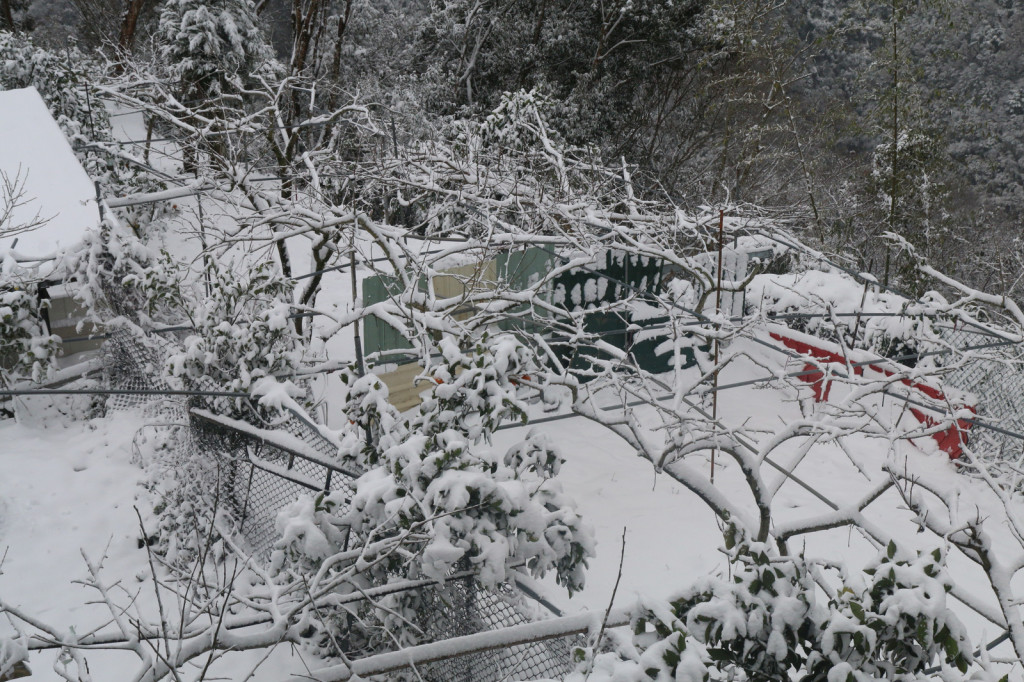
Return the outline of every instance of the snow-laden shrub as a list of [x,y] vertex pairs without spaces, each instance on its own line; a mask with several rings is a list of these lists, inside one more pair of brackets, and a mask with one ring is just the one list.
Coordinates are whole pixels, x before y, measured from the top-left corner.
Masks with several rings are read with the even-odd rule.
[[19,380],[28,379],[39,383],[53,374],[57,355],[60,349],[59,337],[48,334],[41,316],[41,304],[33,288],[0,291],[0,386],[8,386]]
[[645,602],[637,612],[632,642],[620,642],[615,653],[591,654],[584,651],[580,672],[569,679],[605,682],[732,679],[764,681],[793,679],[836,682],[933,679],[925,672],[937,667],[943,679],[961,679],[975,660],[963,626],[948,607],[946,596],[953,583],[946,571],[943,550],[926,553],[902,553],[891,543],[861,575],[839,572],[840,583],[830,597],[815,582],[827,568],[800,557],[777,557],[767,544],[748,542],[733,525],[725,535],[731,575],[702,578],[672,599]]
[[[339,435],[343,455],[366,468],[349,507],[342,492],[295,503],[278,520],[284,537],[275,561],[305,571],[315,571],[344,546],[360,546],[356,538],[378,542],[391,540],[402,549],[379,553],[363,575],[369,583],[425,578],[441,583],[453,571],[470,568],[476,572],[475,585],[493,589],[508,579],[511,566],[520,566],[538,576],[551,571],[570,592],[582,588],[587,560],[593,553],[594,539],[555,479],[563,460],[546,437],[532,431],[510,448],[501,451],[491,445],[491,437],[498,424],[509,419],[527,421],[522,383],[537,370],[534,355],[510,335],[481,339],[467,351],[448,338],[439,342],[440,361],[424,373],[433,389],[416,414],[402,417],[387,401],[387,387],[374,375],[351,380],[347,401],[349,428]],[[356,646],[393,648],[396,638],[409,645],[419,637],[404,621],[422,622],[432,605],[430,594],[417,590],[391,595],[361,617],[365,626],[360,643],[344,610],[319,622],[321,634],[330,632]]]
[[[245,392],[263,377],[294,374],[302,357],[300,345],[290,317],[291,284],[268,264],[209,263],[204,273],[194,272],[163,251],[159,254],[131,235],[107,225],[101,232],[88,232],[81,246],[68,258],[70,278],[76,281],[75,292],[95,322],[102,323],[121,316],[146,330],[168,326],[190,328],[179,345],[181,349],[168,355],[163,370],[164,378],[185,389]],[[229,410],[237,406],[237,401],[222,398],[216,402]]]
[[[89,321],[95,324],[101,324],[113,317],[125,317],[133,322],[148,326],[157,321],[170,321],[159,313],[164,309],[160,302],[174,300],[169,292],[173,287],[165,282],[176,280],[176,274],[167,257],[156,252],[145,245],[137,238],[110,224],[104,224],[97,230],[86,231],[80,243],[65,255],[65,281],[75,283],[71,288],[76,298],[88,313]],[[152,280],[165,281],[162,293]]]
[[[264,377],[290,375],[296,371],[302,356],[299,340],[290,319],[290,282],[274,272],[270,264],[263,264],[243,272],[227,268],[208,268],[209,294],[197,283],[191,286],[183,284],[175,289],[164,276],[144,279],[139,283],[155,297],[178,304],[180,313],[191,322],[194,331],[184,338],[181,350],[167,357],[164,370],[167,377],[188,389],[248,392],[253,384]],[[226,409],[238,403],[229,399],[218,401]]]

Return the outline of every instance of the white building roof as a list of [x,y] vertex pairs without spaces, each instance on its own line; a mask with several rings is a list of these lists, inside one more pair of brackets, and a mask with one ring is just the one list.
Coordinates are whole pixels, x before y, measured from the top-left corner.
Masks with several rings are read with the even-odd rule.
[[[61,251],[78,243],[86,231],[100,222],[93,183],[79,163],[68,142],[35,88],[0,91],[0,222],[0,272],[7,272],[58,256]],[[38,219],[45,222],[30,231],[18,228]],[[11,206],[11,189],[20,194],[19,205]]]

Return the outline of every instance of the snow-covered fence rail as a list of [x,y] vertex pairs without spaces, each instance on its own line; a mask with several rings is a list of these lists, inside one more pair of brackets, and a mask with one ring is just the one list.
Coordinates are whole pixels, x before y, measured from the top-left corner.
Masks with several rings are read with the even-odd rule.
[[282,419],[259,426],[237,419],[229,418],[201,408],[192,408],[189,413],[192,434],[205,453],[213,453],[219,458],[224,472],[224,491],[238,524],[238,531],[255,557],[267,558],[279,536],[275,521],[278,511],[301,495],[313,492],[341,492],[347,503],[351,501],[354,490],[353,480],[361,473],[350,467],[341,466],[333,456],[338,448],[324,437],[315,426],[295,412],[286,411]]

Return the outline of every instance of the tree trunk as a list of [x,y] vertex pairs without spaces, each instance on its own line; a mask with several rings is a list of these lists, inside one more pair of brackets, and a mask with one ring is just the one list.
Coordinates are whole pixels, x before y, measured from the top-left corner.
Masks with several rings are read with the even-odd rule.
[[118,58],[117,69],[119,73],[124,71],[128,57],[132,51],[134,43],[138,20],[146,0],[128,0],[122,18],[122,22],[118,40]]
[[15,26],[13,17],[13,13],[10,0],[0,0],[0,28],[6,29],[11,31],[15,31]]

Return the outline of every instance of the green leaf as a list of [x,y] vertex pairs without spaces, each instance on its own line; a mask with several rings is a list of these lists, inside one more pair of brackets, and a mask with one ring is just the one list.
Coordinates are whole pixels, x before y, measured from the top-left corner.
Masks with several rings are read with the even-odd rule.
[[887,546],[887,555],[890,560],[893,559],[896,553],[896,546],[893,540],[890,540]]
[[959,646],[954,637],[946,637],[942,643],[948,659],[954,660],[960,656]]
[[927,647],[929,644],[929,621],[923,619],[918,622],[916,630],[916,635],[918,640],[922,646]]

